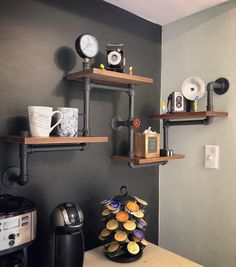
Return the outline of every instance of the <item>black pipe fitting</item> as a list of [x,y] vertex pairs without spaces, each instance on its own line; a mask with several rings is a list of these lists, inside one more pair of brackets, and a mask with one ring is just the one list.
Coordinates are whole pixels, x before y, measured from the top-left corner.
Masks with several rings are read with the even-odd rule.
[[110,90],[124,92],[129,93],[129,88],[120,86],[105,85],[93,83],[90,83],[91,89],[95,88],[100,89]]
[[160,161],[162,162],[150,163],[140,164],[136,164],[132,162],[129,162],[128,165],[130,168],[134,169],[146,167],[155,167],[160,165],[164,165],[167,164],[168,161]]
[[133,141],[133,137],[134,131],[132,126],[131,128],[131,121],[133,117],[134,119],[134,98],[135,94],[134,89],[134,85],[129,85],[129,94],[128,92],[129,98],[129,113],[128,122],[129,140],[129,157],[131,157],[131,159],[134,155]]
[[19,146],[20,154],[19,152],[20,162],[20,174],[18,175],[13,175],[9,177],[9,180],[17,183],[17,184],[22,186],[27,184],[29,178],[28,171],[28,157],[29,157],[27,149],[27,145],[25,144],[20,144]]
[[86,77],[84,79],[84,115],[85,113],[84,118],[83,136],[90,136],[90,93],[91,89],[90,84],[90,78]]

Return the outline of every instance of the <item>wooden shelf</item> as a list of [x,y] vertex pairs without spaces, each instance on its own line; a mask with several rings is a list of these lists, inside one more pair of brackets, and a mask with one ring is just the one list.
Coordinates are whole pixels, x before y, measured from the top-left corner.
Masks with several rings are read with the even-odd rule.
[[136,164],[156,163],[164,161],[175,160],[181,159],[185,158],[185,156],[180,154],[174,154],[173,156],[169,157],[165,157],[147,158],[139,158],[137,157],[131,158],[127,156],[112,156],[112,159],[115,160],[125,162],[132,162]]
[[28,137],[10,136],[4,136],[0,138],[1,141],[14,142],[22,144],[53,144],[68,144],[87,143],[93,143],[108,142],[108,137]]
[[89,77],[90,78],[94,81],[99,83],[103,82],[107,84],[124,85],[135,84],[133,85],[150,84],[154,83],[152,78],[143,77],[134,75],[130,75],[126,73],[122,73],[106,70],[94,68],[90,69],[81,71],[74,73],[69,74],[65,77],[69,80],[77,81],[80,80],[85,77]]
[[225,112],[205,111],[201,111],[199,112],[185,112],[171,113],[159,115],[153,115],[149,116],[149,118],[154,120],[165,119],[184,119],[195,118],[212,117],[227,117],[229,113]]

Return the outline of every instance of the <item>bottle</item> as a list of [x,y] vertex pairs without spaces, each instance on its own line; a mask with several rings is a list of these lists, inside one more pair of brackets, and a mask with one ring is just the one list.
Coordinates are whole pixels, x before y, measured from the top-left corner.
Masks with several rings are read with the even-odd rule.
[[196,96],[194,102],[194,112],[197,112],[198,104],[199,96]]
[[166,105],[165,101],[161,100],[161,114],[166,114],[167,110],[166,109]]

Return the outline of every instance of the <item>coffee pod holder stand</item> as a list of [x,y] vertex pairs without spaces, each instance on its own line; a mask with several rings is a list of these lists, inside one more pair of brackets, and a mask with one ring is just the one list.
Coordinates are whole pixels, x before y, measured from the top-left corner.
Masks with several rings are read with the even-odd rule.
[[[139,229],[137,227],[132,231],[125,230],[123,226],[122,228],[122,223],[118,221],[119,225],[117,229],[113,231],[109,230],[111,233],[108,237],[104,237],[104,240],[102,240],[102,243],[104,247],[104,253],[106,257],[107,258],[112,261],[120,263],[127,263],[135,261],[141,258],[143,254],[143,250],[145,246],[141,246],[141,241],[136,243],[139,247],[139,252],[135,255],[128,252],[127,246],[129,242],[133,242],[132,237],[134,237],[134,231],[138,229],[143,233],[147,229]],[[102,204],[105,210],[107,207],[112,201],[118,202],[120,206],[119,211],[126,211],[126,204],[129,202],[134,202],[138,204],[139,205],[137,202],[137,198],[128,194],[128,191],[126,186],[121,186],[120,191],[121,195],[113,196],[115,197],[111,198],[107,204]],[[116,231],[120,231],[119,230],[126,232],[128,237],[126,241],[124,242],[120,242],[116,240],[114,238]],[[109,252],[108,249],[109,245],[115,241],[119,243],[119,248],[114,252]],[[116,214],[110,213],[109,218],[110,219],[105,219],[105,222],[103,219],[103,223],[107,224],[107,222],[111,220],[115,220],[116,216]],[[133,214],[129,213],[128,212],[129,216],[128,220],[131,220],[137,224],[138,218],[136,218]],[[145,207],[140,205],[140,210],[142,207],[142,210],[145,216]]]

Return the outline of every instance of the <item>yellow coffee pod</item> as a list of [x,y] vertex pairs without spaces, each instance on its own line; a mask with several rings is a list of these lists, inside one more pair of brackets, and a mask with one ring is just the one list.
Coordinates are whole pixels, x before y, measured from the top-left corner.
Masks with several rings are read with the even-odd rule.
[[113,211],[117,209],[117,208],[114,207],[110,205],[108,205],[108,209],[111,211]]
[[108,205],[111,201],[111,199],[106,199],[102,201],[101,204],[104,205]]
[[148,242],[144,239],[141,241],[142,245],[147,246],[148,244]]
[[126,206],[127,206],[128,210],[132,212],[135,212],[139,210],[139,207],[137,203],[133,202],[128,202]]
[[102,230],[100,235],[101,237],[105,237],[109,236],[111,232],[106,228]]
[[139,203],[142,205],[147,206],[149,204],[147,202],[141,199],[136,197],[136,199],[138,202]]
[[117,231],[114,237],[116,241],[120,242],[124,242],[127,238],[127,233],[123,231]]
[[144,217],[144,214],[142,210],[139,210],[135,212],[130,213],[135,216],[135,217],[140,219]]
[[135,255],[139,253],[140,249],[140,248],[136,242],[129,242],[127,246],[127,249],[129,253]]
[[116,216],[116,220],[120,222],[126,222],[129,218],[129,214],[128,213],[124,211],[121,211],[117,213]]
[[99,240],[104,241],[105,239],[100,235],[98,236]]
[[129,220],[127,221],[123,224],[123,226],[124,228],[129,231],[132,231],[136,229],[136,223],[130,220]]
[[119,247],[119,243],[115,241],[111,243],[108,247],[108,252],[112,253],[116,251]]
[[109,209],[106,209],[102,211],[102,216],[108,216],[110,213]]
[[118,227],[118,221],[114,219],[109,221],[108,221],[106,225],[107,229],[110,230],[116,230]]

